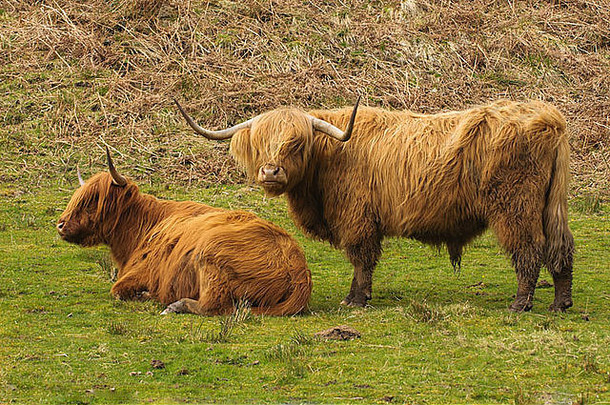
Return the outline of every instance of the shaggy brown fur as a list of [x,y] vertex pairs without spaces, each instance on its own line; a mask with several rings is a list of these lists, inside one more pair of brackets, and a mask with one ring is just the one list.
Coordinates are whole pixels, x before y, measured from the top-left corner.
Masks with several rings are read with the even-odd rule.
[[136,185],[128,179],[125,187],[117,186],[109,173],[98,173],[76,191],[58,223],[58,231],[64,240],[84,246],[107,243],[119,268],[118,279],[110,291],[118,299],[135,299],[146,295],[169,306],[164,312],[185,312],[207,315],[225,314],[234,311],[234,303],[240,300],[247,300],[255,314],[286,315],[298,313],[306,307],[312,288],[311,276],[302,250],[291,236],[282,229],[247,212],[224,210],[193,202],[162,201],[139,192]]
[[[298,226],[311,236],[328,241],[346,252],[355,269],[351,290],[343,302],[350,305],[364,305],[371,296],[373,270],[381,253],[381,241],[384,236],[405,236],[435,245],[446,245],[453,265],[459,267],[463,247],[490,226],[502,245],[511,256],[518,280],[517,296],[510,308],[517,311],[530,310],[541,263],[545,264],[554,278],[556,297],[550,309],[562,311],[571,306],[573,238],[568,227],[566,198],[568,177],[569,151],[563,116],[555,107],[542,102],[524,102],[500,101],[464,111],[427,115],[404,111],[389,111],[373,108],[359,109],[351,140],[343,143],[315,131],[303,111],[292,109],[279,109],[260,115],[248,129],[243,129],[234,135],[231,144],[232,154],[270,195],[286,194],[293,219]],[[324,120],[340,128],[345,128],[352,109],[310,111],[310,115]]]

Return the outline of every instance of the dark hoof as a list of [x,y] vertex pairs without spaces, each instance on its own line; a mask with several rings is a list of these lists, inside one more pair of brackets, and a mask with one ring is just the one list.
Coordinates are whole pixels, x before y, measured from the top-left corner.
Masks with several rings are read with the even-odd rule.
[[142,291],[136,294],[136,300],[142,301],[146,301],[152,299],[152,298],[149,292],[147,291]]
[[186,305],[183,301],[179,300],[167,306],[165,310],[161,312],[161,315],[166,315],[172,313],[182,313],[186,312]]
[[341,305],[347,306],[350,307],[365,307],[367,304],[367,299],[363,297],[362,298],[356,297],[349,297],[350,296],[347,297],[341,301]]
[[554,303],[550,305],[549,310],[549,311],[556,312],[565,312],[568,308],[572,307],[573,304],[571,300],[568,300],[564,301],[558,301],[560,302],[555,301]]
[[532,301],[521,300],[516,300],[510,305],[509,310],[515,312],[523,312],[530,311],[534,305],[530,302]]

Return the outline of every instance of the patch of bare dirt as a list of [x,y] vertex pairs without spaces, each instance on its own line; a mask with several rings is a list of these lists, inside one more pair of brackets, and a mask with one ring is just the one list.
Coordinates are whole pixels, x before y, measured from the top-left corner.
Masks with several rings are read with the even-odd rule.
[[328,329],[314,334],[315,337],[325,340],[343,340],[343,341],[356,339],[361,337],[360,332],[350,326],[344,325],[333,327]]

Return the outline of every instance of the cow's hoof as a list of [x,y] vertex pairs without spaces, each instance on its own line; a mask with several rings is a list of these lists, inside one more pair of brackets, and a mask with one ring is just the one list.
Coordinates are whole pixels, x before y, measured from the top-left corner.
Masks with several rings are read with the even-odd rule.
[[136,299],[140,301],[146,301],[151,299],[151,296],[149,292],[147,291],[141,291],[136,294]]
[[531,310],[533,306],[532,302],[528,300],[523,300],[517,299],[510,305],[509,310],[515,312],[524,312],[529,311]]
[[181,300],[179,300],[167,306],[166,309],[161,312],[161,315],[166,315],[172,313],[182,313],[186,312],[186,304]]
[[341,305],[347,306],[350,307],[365,307],[367,304],[367,299],[363,297],[359,299],[357,298],[359,297],[350,297],[348,296],[341,301]]
[[550,305],[549,310],[549,311],[556,312],[565,312],[568,308],[572,307],[573,303],[571,299],[566,299],[568,300],[561,300],[557,301],[557,300]]

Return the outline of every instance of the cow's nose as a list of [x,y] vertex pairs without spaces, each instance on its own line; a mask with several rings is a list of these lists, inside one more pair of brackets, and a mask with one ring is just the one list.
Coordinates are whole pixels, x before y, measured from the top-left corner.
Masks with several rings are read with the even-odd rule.
[[273,168],[263,167],[262,170],[264,176],[270,178],[277,177],[277,175],[279,172],[280,168],[278,167]]
[[63,233],[63,230],[65,223],[64,221],[61,221],[57,223],[56,227],[58,231],[60,234]]
[[259,180],[263,182],[275,181],[279,181],[283,177],[283,168],[274,165],[266,164],[260,168],[259,175]]

